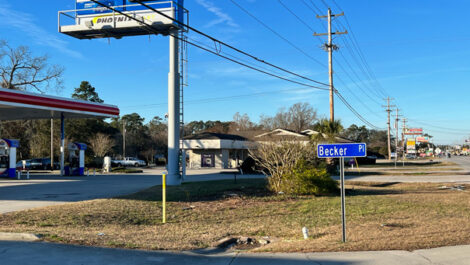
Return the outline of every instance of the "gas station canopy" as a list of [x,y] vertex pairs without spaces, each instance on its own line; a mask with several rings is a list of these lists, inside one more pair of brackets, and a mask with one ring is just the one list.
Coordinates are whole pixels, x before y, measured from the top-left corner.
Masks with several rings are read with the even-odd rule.
[[62,114],[65,119],[84,118],[114,118],[119,116],[119,109],[117,106],[80,100],[71,99],[21,91],[6,89],[0,89],[0,120],[20,120],[43,119],[60,119]]

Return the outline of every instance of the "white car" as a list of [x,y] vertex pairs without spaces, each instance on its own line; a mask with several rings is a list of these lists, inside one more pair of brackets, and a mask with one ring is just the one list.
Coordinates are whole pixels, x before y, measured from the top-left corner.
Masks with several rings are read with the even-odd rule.
[[146,166],[146,162],[137,158],[131,157],[125,157],[124,159],[120,160],[112,160],[112,164],[115,165],[119,166],[117,167],[128,166],[133,166],[137,167],[142,166]]

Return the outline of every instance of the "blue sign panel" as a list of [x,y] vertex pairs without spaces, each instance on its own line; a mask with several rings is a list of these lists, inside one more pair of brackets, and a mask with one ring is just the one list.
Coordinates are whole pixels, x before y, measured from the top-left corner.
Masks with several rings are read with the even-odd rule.
[[[175,7],[175,19],[184,24],[184,0],[142,0],[142,2],[155,9],[163,9],[168,8]],[[113,11],[103,6],[92,1],[86,0],[76,0],[76,7],[78,16],[90,15],[100,15],[104,14],[113,13]],[[122,12],[131,11],[148,11],[150,10],[139,3],[139,2],[131,0],[98,0],[98,2],[102,4],[107,6],[112,7],[117,10]]]
[[317,156],[320,158],[331,158],[352,157],[365,157],[367,154],[366,147],[366,143],[349,143],[347,144],[321,144],[317,145]]

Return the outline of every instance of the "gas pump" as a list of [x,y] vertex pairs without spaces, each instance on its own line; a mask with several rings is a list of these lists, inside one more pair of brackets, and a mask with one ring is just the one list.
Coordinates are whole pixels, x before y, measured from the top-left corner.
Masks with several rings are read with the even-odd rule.
[[83,143],[74,142],[76,143],[71,143],[68,145],[69,155],[69,166],[65,168],[65,175],[82,176],[84,175],[85,159],[85,151],[87,147],[87,145]]
[[19,141],[17,140],[5,139],[0,139],[0,176],[2,177],[15,178],[16,176],[16,150],[18,146],[19,148]]

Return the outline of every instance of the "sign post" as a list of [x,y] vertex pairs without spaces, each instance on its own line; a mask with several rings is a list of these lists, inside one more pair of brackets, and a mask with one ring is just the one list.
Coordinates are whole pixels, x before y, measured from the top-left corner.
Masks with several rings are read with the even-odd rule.
[[342,224],[342,242],[345,243],[346,241],[346,214],[345,195],[345,191],[344,162],[344,158],[363,157],[367,156],[367,149],[365,143],[350,143],[346,144],[317,144],[317,156],[320,158],[340,158],[340,178],[341,200]]

